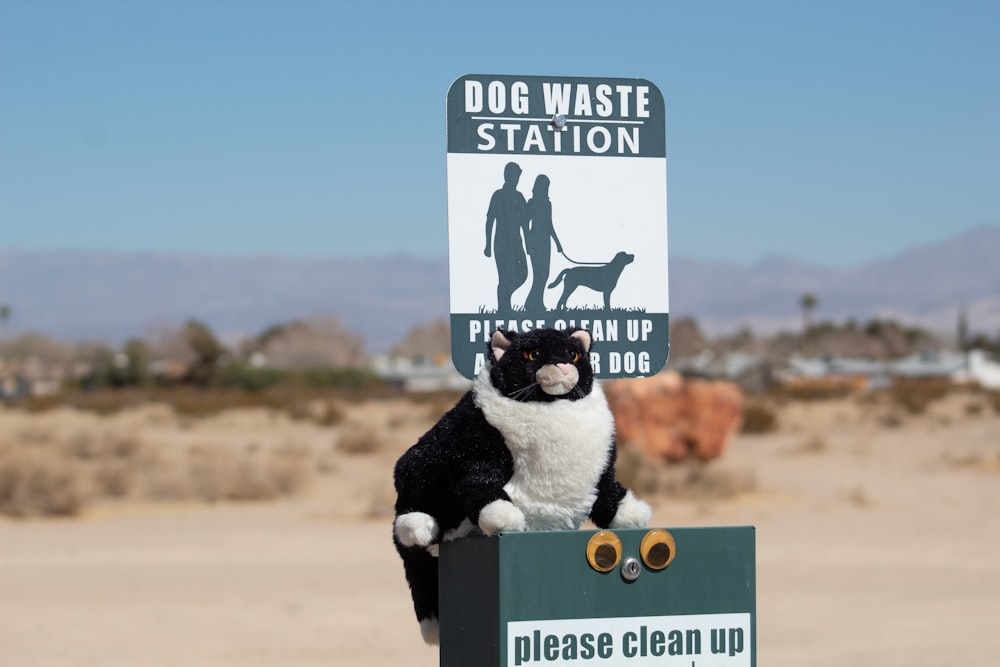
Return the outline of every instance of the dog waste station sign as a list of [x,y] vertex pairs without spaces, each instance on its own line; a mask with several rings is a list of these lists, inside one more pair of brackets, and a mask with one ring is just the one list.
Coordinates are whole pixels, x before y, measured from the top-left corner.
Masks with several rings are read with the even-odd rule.
[[447,164],[452,355],[456,369],[472,379],[486,363],[486,343],[495,328],[518,332],[538,328],[585,327],[593,336],[592,366],[598,378],[639,377],[655,374],[666,364],[669,346],[665,116],[663,97],[653,83],[639,79],[484,75],[466,75],[453,82],[447,97]]
[[[756,667],[755,536],[753,527],[713,527],[709,528],[646,529],[507,533],[488,538],[471,538],[442,543],[440,553],[441,667],[549,667],[570,665],[700,667]],[[649,537],[668,535],[667,557],[655,550],[665,541]],[[603,538],[605,547],[590,548]],[[609,555],[598,551],[611,544]]]

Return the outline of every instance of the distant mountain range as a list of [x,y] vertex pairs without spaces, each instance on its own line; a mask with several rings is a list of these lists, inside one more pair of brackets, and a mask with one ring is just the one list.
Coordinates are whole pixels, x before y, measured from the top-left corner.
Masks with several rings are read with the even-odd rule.
[[[345,327],[362,335],[370,352],[382,351],[401,339],[413,326],[448,317],[448,261],[403,256],[360,259],[235,258],[149,253],[128,254],[74,251],[0,251],[0,302],[12,306],[8,332],[37,331],[65,340],[99,339],[115,343],[142,334],[150,324],[176,325],[194,317],[207,323],[226,341],[257,333],[272,324],[316,316],[336,316]],[[815,320],[854,318],[860,322],[876,316],[891,317],[946,333],[954,333],[960,307],[965,307],[971,329],[995,335],[1000,328],[1000,226],[989,224],[939,243],[917,247],[889,258],[846,269],[825,268],[786,258],[767,259],[750,265],[675,257],[669,259],[671,316],[693,316],[709,334],[719,334],[747,325],[760,334],[801,326],[800,298],[808,291],[818,298]]]
[[749,265],[707,262],[681,258],[671,261],[671,314],[693,314],[706,331],[731,330],[745,324],[760,332],[801,328],[800,298],[807,292],[814,294],[819,302],[813,318],[843,321],[851,316],[861,322],[877,316],[895,319],[947,334],[955,334],[960,309],[964,308],[972,331],[995,335],[1000,329],[1000,225],[984,225],[941,242],[914,247],[894,256],[843,269],[824,268],[785,258],[771,258]]

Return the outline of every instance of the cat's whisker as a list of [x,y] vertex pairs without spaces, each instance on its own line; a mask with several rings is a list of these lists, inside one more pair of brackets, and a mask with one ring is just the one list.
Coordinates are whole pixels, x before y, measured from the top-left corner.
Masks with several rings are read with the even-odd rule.
[[509,393],[507,396],[515,400],[520,401],[524,399],[535,387],[539,386],[539,382],[535,382],[522,388]]
[[508,395],[516,401],[518,401],[526,397],[531,393],[531,390],[538,386],[537,382],[533,384],[529,384],[527,387],[523,387],[515,391],[513,391]]

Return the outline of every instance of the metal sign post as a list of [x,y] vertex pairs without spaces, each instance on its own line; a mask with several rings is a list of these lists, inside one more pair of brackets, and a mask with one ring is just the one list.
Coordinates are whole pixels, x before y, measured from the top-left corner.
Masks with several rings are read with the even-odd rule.
[[582,327],[591,331],[595,344],[591,362],[598,378],[650,376],[664,367],[669,350],[668,308],[665,113],[662,95],[654,85],[642,79],[468,75],[455,80],[447,95],[447,155],[452,354],[456,369],[472,379],[485,363],[485,343],[496,328],[519,331],[536,328]]

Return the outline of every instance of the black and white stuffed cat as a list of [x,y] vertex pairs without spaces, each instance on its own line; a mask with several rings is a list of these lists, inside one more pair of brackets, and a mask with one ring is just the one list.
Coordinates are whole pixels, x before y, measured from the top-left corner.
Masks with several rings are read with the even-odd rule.
[[577,529],[588,517],[601,528],[636,528],[648,525],[651,508],[628,491],[615,478],[616,443],[613,417],[600,386],[595,383],[589,357],[592,336],[585,330],[541,329],[518,334],[496,330],[489,344],[489,364],[478,375],[471,390],[398,460],[393,474],[397,493],[394,541],[403,561],[423,639],[431,645],[438,642],[438,578],[437,549],[440,542],[476,533],[491,534],[508,531]]

